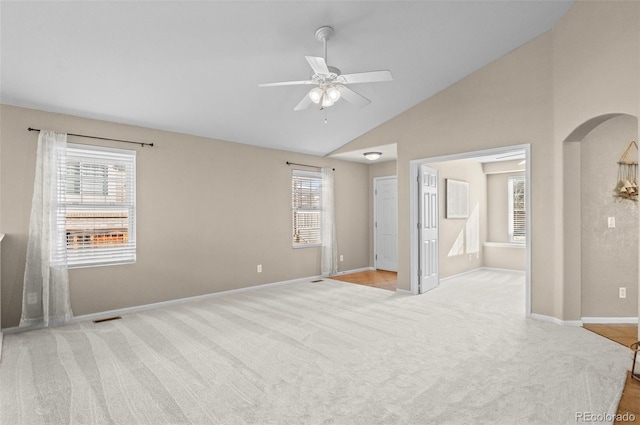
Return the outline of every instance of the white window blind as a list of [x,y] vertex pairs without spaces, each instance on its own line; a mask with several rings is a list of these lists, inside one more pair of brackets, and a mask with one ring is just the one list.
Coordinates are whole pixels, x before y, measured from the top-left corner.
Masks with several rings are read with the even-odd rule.
[[69,267],[130,263],[136,261],[136,235],[135,231],[136,191],[136,151],[67,144],[64,173],[58,180],[58,215],[65,224],[67,263]]
[[317,246],[321,244],[321,198],[322,194],[321,187],[321,174],[317,172],[312,172],[297,170],[292,170],[292,223],[293,235],[292,239],[294,247]]
[[513,176],[508,178],[508,221],[510,242],[515,243],[526,243],[526,216],[525,193],[525,178],[522,176]]

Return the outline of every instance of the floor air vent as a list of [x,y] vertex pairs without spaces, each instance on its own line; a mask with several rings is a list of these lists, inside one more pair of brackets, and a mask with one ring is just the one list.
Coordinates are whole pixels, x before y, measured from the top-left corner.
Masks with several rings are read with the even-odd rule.
[[94,320],[93,323],[99,323],[116,320],[122,319],[122,317],[120,316],[113,316],[115,317],[103,318],[105,319]]

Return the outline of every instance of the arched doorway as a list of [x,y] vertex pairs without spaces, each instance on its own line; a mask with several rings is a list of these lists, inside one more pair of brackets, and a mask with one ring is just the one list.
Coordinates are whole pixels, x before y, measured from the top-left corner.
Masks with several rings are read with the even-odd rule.
[[[568,136],[563,145],[564,197],[564,302],[565,317],[587,323],[636,323],[638,319],[638,247],[639,223],[637,202],[616,200],[612,193],[617,181],[618,160],[630,141],[638,139],[638,117],[626,114],[606,114],[591,119],[579,126]],[[624,289],[626,297],[622,299],[620,287]]]

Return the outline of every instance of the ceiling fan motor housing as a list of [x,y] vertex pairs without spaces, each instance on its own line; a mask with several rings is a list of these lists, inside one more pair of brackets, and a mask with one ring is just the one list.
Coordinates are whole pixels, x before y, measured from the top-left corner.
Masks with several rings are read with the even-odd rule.
[[315,36],[319,41],[323,42],[328,40],[332,37],[334,33],[334,29],[332,27],[328,26],[322,26],[316,30]]
[[314,73],[312,74],[311,79],[318,84],[329,84],[333,82],[340,76],[341,72],[338,68],[331,66],[327,66],[330,74],[322,75]]

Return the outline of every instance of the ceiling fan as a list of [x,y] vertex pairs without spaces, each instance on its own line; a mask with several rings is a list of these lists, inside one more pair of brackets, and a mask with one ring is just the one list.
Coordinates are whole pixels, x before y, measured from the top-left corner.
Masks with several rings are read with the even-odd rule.
[[318,105],[322,108],[330,107],[342,97],[351,103],[361,107],[368,105],[371,101],[347,87],[348,84],[393,81],[390,70],[372,71],[348,74],[342,74],[338,68],[327,65],[327,42],[335,32],[331,26],[322,26],[316,30],[315,37],[324,44],[324,57],[305,56],[314,73],[309,80],[279,82],[259,84],[258,87],[265,87],[295,85],[315,85],[297,105],[293,110],[302,110],[307,108],[312,104]]

